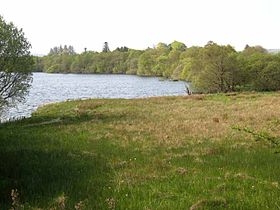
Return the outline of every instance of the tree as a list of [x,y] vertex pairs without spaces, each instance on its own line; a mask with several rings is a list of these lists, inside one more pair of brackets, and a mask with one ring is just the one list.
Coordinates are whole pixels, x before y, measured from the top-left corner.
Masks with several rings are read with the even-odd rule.
[[196,91],[209,93],[218,92],[225,92],[234,91],[237,85],[238,80],[235,76],[238,70],[237,60],[236,56],[237,54],[235,50],[230,45],[224,46],[220,46],[213,42],[209,42],[204,48],[199,49],[199,53],[195,54],[191,63],[189,71],[189,76]]
[[[153,75],[153,69],[154,71],[157,64],[156,57],[157,59],[157,50],[155,49],[147,49],[139,58],[138,68],[137,73],[138,75],[147,76]],[[156,73],[155,71],[154,73]]]
[[261,91],[278,91],[280,88],[280,64],[279,60],[273,59],[276,61],[273,61],[267,62],[267,64],[265,68],[260,71],[258,79],[256,79],[255,86],[256,86],[255,89]]
[[31,45],[24,36],[22,29],[17,29],[13,23],[6,23],[4,19],[0,15],[0,106],[1,110],[4,106],[12,105],[16,102],[23,100],[30,86],[32,80],[32,76],[31,71],[33,67],[33,59],[29,51]]
[[246,87],[246,89],[250,90],[265,91],[275,91],[280,90],[280,57],[277,55],[266,53],[261,53],[257,51],[251,54],[248,54],[245,52],[240,53],[239,58],[240,67],[244,75]]
[[103,46],[103,48],[102,52],[107,52],[105,53],[109,52],[110,52],[110,51],[109,47],[108,42],[105,42]]
[[144,52],[140,50],[133,50],[131,49],[130,48],[128,57],[126,61],[127,70],[126,74],[137,74],[137,70],[139,69],[138,65],[139,63],[139,59],[141,55]]
[[129,50],[129,48],[125,46],[121,47],[117,47],[115,50],[115,51],[124,52],[128,52]]
[[55,47],[50,49],[50,51],[48,55],[63,55],[61,54],[68,55],[75,55],[76,53],[73,46],[69,45],[70,46],[64,45],[64,46],[63,48],[60,44],[60,47]]
[[252,46],[252,47],[247,44],[244,49],[243,52],[243,54],[248,55],[257,54],[255,53],[265,54],[269,52],[266,50],[266,49],[261,46],[257,45],[258,46]]
[[187,47],[186,46],[184,43],[176,41],[175,41],[171,43],[170,46],[172,50],[185,51]]

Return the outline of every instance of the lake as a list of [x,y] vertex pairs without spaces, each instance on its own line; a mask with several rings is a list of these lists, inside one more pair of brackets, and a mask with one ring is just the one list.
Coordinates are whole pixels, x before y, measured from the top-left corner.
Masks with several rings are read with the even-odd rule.
[[32,86],[25,102],[20,104],[16,108],[12,108],[7,111],[2,118],[2,120],[13,119],[24,117],[29,117],[33,111],[35,111],[38,107],[48,103],[77,99],[98,98],[137,98],[157,96],[165,96],[186,95],[185,88],[185,82],[180,81],[160,80],[160,78],[154,77],[142,77],[131,75],[119,75],[77,74],[58,74],[34,73]]

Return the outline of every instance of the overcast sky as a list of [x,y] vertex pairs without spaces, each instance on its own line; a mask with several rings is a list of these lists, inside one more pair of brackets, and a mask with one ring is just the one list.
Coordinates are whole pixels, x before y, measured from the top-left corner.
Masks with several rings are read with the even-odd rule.
[[22,28],[32,45],[32,54],[47,54],[51,47],[65,44],[74,46],[77,52],[81,52],[86,46],[88,50],[101,51],[104,41],[108,42],[111,49],[121,46],[138,49],[144,49],[160,42],[170,43],[175,40],[182,41],[188,46],[198,45],[203,47],[210,39],[220,44],[231,44],[238,50],[243,49],[246,44],[253,45],[260,45],[269,49],[280,48],[280,0],[23,0],[0,0],[0,13],[6,21],[13,21],[17,27]]

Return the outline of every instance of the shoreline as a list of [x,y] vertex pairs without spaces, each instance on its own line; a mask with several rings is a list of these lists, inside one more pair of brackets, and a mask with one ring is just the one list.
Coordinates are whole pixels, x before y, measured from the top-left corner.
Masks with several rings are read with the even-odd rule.
[[85,72],[87,73],[77,72],[41,72],[35,71],[30,73],[37,73],[54,74],[71,75],[125,75],[123,76],[127,75],[140,77],[147,78],[159,78],[160,81],[164,80],[176,82],[182,81],[181,82],[191,83],[190,82],[183,80],[178,79],[174,79],[166,77],[153,75],[140,75],[134,74],[116,73],[91,73]]

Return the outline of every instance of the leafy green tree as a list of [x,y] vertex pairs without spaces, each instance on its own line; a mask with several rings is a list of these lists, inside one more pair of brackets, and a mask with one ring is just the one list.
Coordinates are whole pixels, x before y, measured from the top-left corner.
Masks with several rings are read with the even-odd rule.
[[250,47],[248,44],[242,52],[237,52],[229,45],[219,45],[213,42],[209,42],[203,47],[193,47],[187,48],[185,44],[174,40],[171,44],[159,43],[156,47],[143,50],[136,50],[125,47],[119,47],[110,53],[108,43],[104,43],[104,52],[98,53],[96,52],[86,51],[80,54],[76,54],[72,46],[61,46],[52,48],[47,56],[35,58],[36,67],[36,71],[41,70],[51,72],[95,73],[134,74],[149,76],[162,76],[176,80],[186,80],[192,83],[192,87],[194,91],[205,92],[224,92],[244,90],[256,90],[260,91],[279,90],[279,77],[280,55],[274,54],[269,54],[266,49],[260,46],[256,46]]
[[187,48],[185,44],[181,42],[175,41],[168,45],[168,52],[165,54],[163,55],[166,55],[164,64],[164,68],[162,68],[162,76],[169,78],[171,78],[174,80],[178,80],[180,76],[182,69],[183,66],[180,63],[180,56]]
[[185,51],[187,48],[185,44],[181,42],[175,41],[171,43],[170,46],[170,47],[172,50]]
[[75,56],[72,61],[70,68],[70,72],[75,73],[79,73],[81,70],[82,69],[80,60],[80,56]]
[[249,45],[246,45],[243,51],[243,54],[248,55],[257,54],[255,53],[265,54],[269,52],[266,50],[266,49],[259,45],[250,47]]
[[123,47],[118,47],[114,50],[116,51],[123,52],[128,52],[129,50],[129,48],[125,46]]
[[128,57],[129,53],[125,51],[115,51],[110,55],[112,55],[111,60],[111,64],[113,68],[113,73],[121,74],[125,74],[127,72],[127,68],[126,61]]
[[61,58],[60,68],[62,72],[69,73],[71,71],[71,67],[73,59],[73,56],[68,54],[63,54],[62,53]]
[[38,56],[33,56],[34,63],[34,67],[33,71],[36,72],[43,72],[44,68],[43,62],[43,58]]
[[192,77],[192,74],[197,72],[194,70],[194,66],[196,66],[199,68],[199,63],[194,64],[194,62],[198,62],[199,59],[196,58],[198,58],[202,55],[200,54],[202,49],[201,47],[191,47],[186,50],[186,51],[181,53],[180,58],[180,64],[183,66],[181,71],[180,74],[180,79],[185,80],[190,82]]
[[104,53],[110,52],[110,51],[109,47],[108,42],[105,42],[103,46],[102,52],[106,52]]
[[143,52],[143,51],[140,50],[136,50],[130,49],[128,53],[128,58],[127,56],[126,62],[125,64],[127,69],[126,74],[137,74],[137,72],[139,68],[139,59],[140,57]]
[[[169,52],[169,53],[167,57],[166,66],[166,67],[163,72],[163,76],[169,78],[177,79],[176,76],[178,72],[178,68],[177,68],[180,64],[179,65],[180,60],[180,56],[182,52],[183,51],[178,50],[174,48]],[[177,69],[176,71],[177,73],[175,73],[175,69]]]
[[239,55],[239,60],[240,58],[239,64],[243,74],[245,75],[246,79],[244,83],[248,90],[267,91],[271,91],[280,90],[280,68],[279,70],[280,62],[280,56],[272,54],[264,53],[260,53],[258,50],[253,53],[248,54],[243,52]]
[[190,69],[190,79],[193,85],[197,91],[202,92],[211,92],[209,93],[218,92],[225,92],[234,91],[237,85],[235,79],[235,74],[238,69],[236,54],[237,54],[235,50],[230,45],[224,46],[220,46],[213,42],[209,42],[204,48],[200,49],[199,53],[195,56]]
[[152,69],[151,75],[164,76],[164,73],[168,67],[168,61],[169,63],[168,57],[169,51],[170,53],[170,48],[167,44],[163,43],[158,43],[155,49],[153,49],[154,53],[153,54],[153,59],[155,60],[155,64]]
[[138,68],[139,66],[137,73],[139,75],[148,76],[153,75],[152,69],[153,70],[154,68],[154,73],[156,73],[155,68],[153,67],[155,67],[157,63],[156,59],[157,57],[157,53],[155,49],[148,49],[140,56],[139,61]]
[[156,49],[164,52],[169,51],[171,48],[165,43],[160,42],[160,43],[157,44]]
[[75,55],[76,53],[73,46],[69,45],[70,46],[64,45],[64,47],[63,47],[60,45],[59,47],[55,47],[50,49],[50,51],[48,55],[62,55],[60,54],[69,55]]
[[31,55],[29,50],[31,46],[25,37],[22,29],[18,29],[13,23],[6,23],[4,19],[0,15],[0,108],[10,105],[14,105],[15,102],[22,101],[24,97],[28,91],[32,78],[31,69],[32,71],[34,61]]
[[272,62],[268,62],[264,69],[259,73],[259,77],[256,81],[256,89],[260,91],[276,91],[280,90],[280,62],[278,61],[270,61]]

